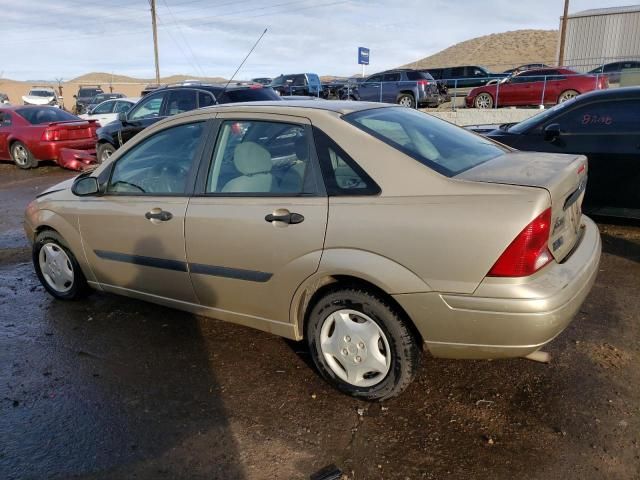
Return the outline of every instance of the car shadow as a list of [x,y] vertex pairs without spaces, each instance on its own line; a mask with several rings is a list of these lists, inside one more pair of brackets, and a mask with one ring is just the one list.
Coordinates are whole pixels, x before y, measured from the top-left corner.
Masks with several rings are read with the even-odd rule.
[[602,244],[602,248],[604,252],[620,257],[639,263],[640,263],[640,242],[627,239],[619,236],[615,236],[607,233],[601,233]]
[[[9,378],[13,408],[0,420],[3,448],[0,457],[0,478],[127,478],[184,479],[207,478],[245,479],[236,441],[230,429],[227,410],[220,395],[221,388],[211,367],[213,352],[209,351],[203,335],[201,319],[191,314],[129,298],[97,292],[85,300],[74,302],[53,301],[40,287],[28,264],[24,265],[25,276],[33,286],[30,294],[16,300],[14,305],[1,305],[0,310],[22,310],[24,341],[11,343],[0,357],[13,360],[13,373]],[[136,245],[133,253],[143,255],[150,250],[158,253],[157,240],[147,239]]]

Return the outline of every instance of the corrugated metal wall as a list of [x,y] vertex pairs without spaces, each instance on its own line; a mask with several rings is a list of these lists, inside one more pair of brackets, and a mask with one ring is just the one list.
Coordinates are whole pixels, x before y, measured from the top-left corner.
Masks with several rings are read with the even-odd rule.
[[588,71],[602,64],[627,59],[640,59],[640,11],[626,13],[576,17],[568,16],[565,49],[565,65],[580,71]]

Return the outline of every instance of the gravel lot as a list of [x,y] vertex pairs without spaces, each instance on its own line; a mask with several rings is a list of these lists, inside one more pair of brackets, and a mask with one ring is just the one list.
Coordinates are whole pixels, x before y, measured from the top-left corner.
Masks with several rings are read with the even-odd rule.
[[349,479],[472,479],[635,479],[640,478],[640,226],[600,224],[605,250],[597,283],[573,324],[546,349],[554,356],[549,366],[519,359],[500,361],[455,361],[426,358],[418,378],[401,397],[382,404],[367,404],[336,393],[318,377],[303,346],[263,333],[120,297],[98,293],[79,303],[55,302],[39,284],[30,263],[30,252],[21,228],[23,208],[37,192],[74,174],[52,166],[24,172],[6,163],[0,166],[0,479],[84,478],[189,479],[303,479],[330,463],[338,465]]

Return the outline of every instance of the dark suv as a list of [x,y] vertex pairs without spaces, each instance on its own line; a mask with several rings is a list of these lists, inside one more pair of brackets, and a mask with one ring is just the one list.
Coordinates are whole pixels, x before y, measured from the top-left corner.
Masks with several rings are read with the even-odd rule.
[[98,85],[96,86],[80,86],[80,87],[76,95],[74,95],[75,100],[75,104],[74,113],[81,114],[86,112],[87,107],[93,98],[100,94],[104,93],[101,87]]
[[101,162],[108,158],[113,152],[136,134],[148,126],[166,117],[199,108],[226,103],[274,100],[282,100],[271,88],[265,88],[258,84],[238,83],[230,84],[225,90],[225,85],[205,84],[171,85],[159,88],[146,95],[127,112],[121,113],[118,119],[97,130],[98,139],[96,147],[98,161]]
[[438,106],[443,100],[436,82],[432,76],[427,73],[406,69],[396,69],[374,74],[355,86],[351,90],[350,95],[354,100],[393,103],[413,108],[420,106]]
[[320,79],[316,73],[301,73],[299,74],[287,74],[281,75],[273,79],[270,85],[275,91],[284,96],[294,95],[303,96],[313,96],[317,97],[321,96],[322,85]]
[[509,75],[506,73],[493,73],[481,66],[460,66],[456,67],[436,68],[425,69],[420,71],[429,73],[435,80],[444,82],[448,88],[463,88],[483,86],[493,79],[501,79]]

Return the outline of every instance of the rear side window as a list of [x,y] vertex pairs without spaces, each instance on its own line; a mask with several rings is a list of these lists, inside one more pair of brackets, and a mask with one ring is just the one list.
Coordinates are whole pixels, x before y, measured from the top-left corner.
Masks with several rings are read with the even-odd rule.
[[201,108],[209,106],[215,105],[215,100],[212,94],[205,92],[200,91],[199,93],[198,91],[198,108]]
[[12,125],[11,116],[7,113],[0,113],[0,127],[5,126],[10,126]]
[[321,83],[319,77],[315,74],[308,74],[307,77],[308,77],[308,81],[310,85],[318,85]]
[[388,73],[383,76],[383,81],[388,82],[393,82],[400,81],[401,76],[400,73]]
[[167,115],[174,115],[196,109],[196,96],[197,92],[195,90],[185,89],[187,90],[180,89],[174,90],[169,93],[167,111]]
[[380,188],[353,159],[352,159],[327,135],[319,129],[314,128],[314,139],[328,195],[333,196],[346,195],[350,196],[357,195],[376,195],[380,193]]
[[431,74],[424,72],[420,72],[408,71],[410,72],[406,72],[407,79],[412,81],[425,80],[434,80],[434,79]]
[[351,113],[343,117],[346,121],[397,149],[437,172],[450,177],[456,175],[507,152],[509,150],[485,138],[421,112],[399,107],[378,108]]

